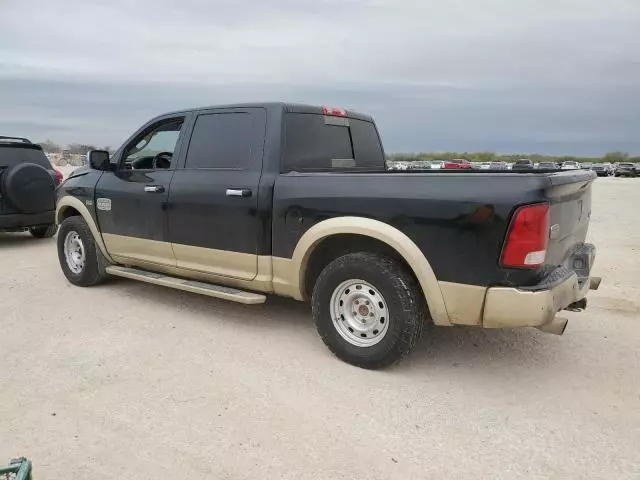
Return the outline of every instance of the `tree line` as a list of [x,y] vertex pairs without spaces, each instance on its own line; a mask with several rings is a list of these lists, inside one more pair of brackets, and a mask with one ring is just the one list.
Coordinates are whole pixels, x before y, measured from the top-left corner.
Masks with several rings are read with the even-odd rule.
[[[469,161],[482,163],[491,162],[505,162],[510,163],[523,158],[530,159],[533,163],[546,162],[562,163],[567,161],[597,163],[605,162],[614,163],[622,163],[627,162],[640,163],[640,156],[631,156],[626,152],[615,151],[607,153],[601,157],[558,156],[538,154],[498,154],[494,152],[432,152],[410,153],[398,153],[388,155],[388,160],[395,161],[445,161],[455,159],[465,159]],[[62,146],[50,140],[39,143],[47,153],[54,153],[85,154],[89,151],[99,149],[109,151],[113,150],[110,145],[99,148],[94,145],[73,143],[66,146]]]
[[44,142],[40,142],[39,145],[42,146],[43,150],[48,153],[61,153],[65,152],[71,154],[78,154],[85,155],[88,151],[100,149],[101,150],[111,151],[111,147],[107,146],[100,148],[96,147],[95,145],[85,144],[72,143],[65,146],[62,146],[50,140],[45,140]]
[[546,162],[562,163],[568,161],[579,162],[600,163],[604,162],[617,163],[629,162],[634,163],[640,163],[640,156],[631,156],[626,152],[617,152],[610,152],[600,157],[558,156],[538,154],[513,154],[503,155],[492,152],[434,152],[412,153],[400,153],[388,155],[388,159],[392,161],[445,161],[455,159],[465,159],[471,162],[477,162],[481,163],[490,162],[504,162],[511,163],[519,159],[530,159],[533,163]]

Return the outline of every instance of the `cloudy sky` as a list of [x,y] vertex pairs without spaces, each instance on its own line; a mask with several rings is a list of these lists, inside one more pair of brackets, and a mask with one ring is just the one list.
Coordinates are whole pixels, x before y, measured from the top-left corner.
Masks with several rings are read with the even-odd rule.
[[112,0],[105,2],[82,0],[0,0],[0,132],[43,140],[117,146],[144,121],[157,114],[176,109],[241,101],[279,100],[332,105],[363,111],[376,117],[387,151],[480,150],[593,155],[616,149],[640,154],[640,0],[253,0]]

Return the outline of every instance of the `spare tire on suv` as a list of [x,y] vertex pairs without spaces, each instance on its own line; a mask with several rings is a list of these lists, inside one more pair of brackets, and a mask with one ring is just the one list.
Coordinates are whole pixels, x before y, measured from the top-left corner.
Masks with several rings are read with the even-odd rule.
[[56,186],[51,173],[41,166],[33,163],[22,163],[9,168],[1,177],[0,186],[0,192],[18,212],[27,213],[36,213],[55,209],[54,195]]
[[62,179],[62,174],[54,169],[40,146],[22,138],[0,136],[0,232],[19,232],[27,230],[36,238],[45,238],[53,236],[56,232],[57,228],[55,224],[55,203],[56,187]]

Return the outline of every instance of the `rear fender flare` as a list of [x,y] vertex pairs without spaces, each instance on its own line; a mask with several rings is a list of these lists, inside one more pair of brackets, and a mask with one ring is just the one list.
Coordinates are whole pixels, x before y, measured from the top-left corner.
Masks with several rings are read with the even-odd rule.
[[315,225],[305,232],[296,245],[292,258],[292,273],[297,276],[292,283],[297,289],[293,296],[297,298],[302,298],[304,289],[304,282],[307,264],[312,253],[322,240],[333,235],[342,234],[353,234],[371,237],[387,244],[402,256],[412,270],[420,284],[432,318],[436,325],[451,325],[439,283],[428,260],[419,248],[406,234],[386,223],[371,219],[360,217],[339,217],[323,221]]
[[78,198],[71,196],[65,196],[58,201],[56,212],[56,224],[60,225],[66,216],[65,213],[69,208],[78,211],[89,227],[95,241],[102,253],[110,262],[114,263],[107,250],[99,230],[91,214],[85,204]]

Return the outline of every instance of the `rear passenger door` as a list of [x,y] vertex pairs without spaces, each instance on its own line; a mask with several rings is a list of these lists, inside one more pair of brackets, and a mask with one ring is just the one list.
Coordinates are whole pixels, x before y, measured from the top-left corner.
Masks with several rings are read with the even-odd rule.
[[168,222],[169,236],[176,258],[178,267],[224,276],[250,280],[257,275],[258,245],[261,228],[261,223],[258,213],[258,188],[261,176],[266,122],[266,111],[260,108],[205,110],[197,114],[188,144],[184,165],[176,171],[172,180],[169,199]]

